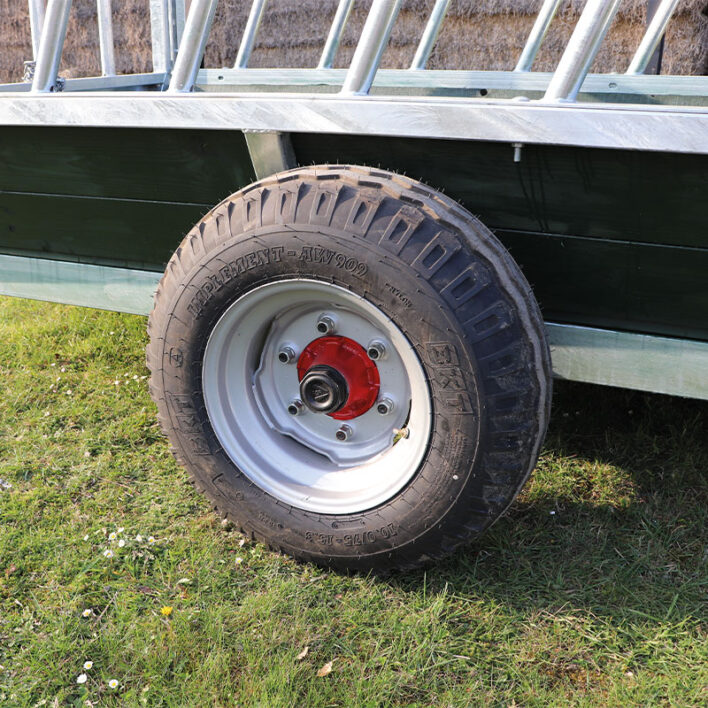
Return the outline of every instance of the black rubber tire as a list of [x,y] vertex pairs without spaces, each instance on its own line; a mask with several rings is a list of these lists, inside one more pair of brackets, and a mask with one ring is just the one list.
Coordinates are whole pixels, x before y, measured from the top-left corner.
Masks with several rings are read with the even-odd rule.
[[[353,166],[320,166],[280,173],[248,187],[221,202],[190,231],[170,261],[155,296],[155,306],[149,320],[148,365],[151,371],[151,389],[163,428],[179,461],[190,471],[198,488],[244,533],[294,557],[334,567],[362,570],[408,568],[442,557],[488,528],[508,507],[534,468],[549,418],[551,395],[550,357],[540,311],[529,286],[513,259],[486,227],[455,202],[420,182],[379,170]],[[376,508],[352,515],[319,514],[288,506],[260,489],[239,471],[220,446],[211,427],[201,392],[201,364],[208,336],[221,314],[237,297],[266,282],[293,277],[317,279],[345,287],[368,299],[395,321],[417,351],[431,386],[433,414],[431,439],[424,460],[409,483],[396,496]]]

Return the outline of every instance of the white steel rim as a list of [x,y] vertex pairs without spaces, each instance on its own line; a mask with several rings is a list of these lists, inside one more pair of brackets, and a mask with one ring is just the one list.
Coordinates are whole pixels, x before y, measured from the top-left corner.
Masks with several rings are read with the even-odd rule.
[[[417,354],[399,327],[377,307],[365,299],[341,287],[312,280],[290,279],[269,283],[252,290],[233,303],[220,318],[209,337],[203,361],[202,384],[207,413],[216,436],[230,459],[253,483],[277,499],[291,506],[318,513],[348,514],[361,512],[379,505],[394,497],[415,475],[426,453],[432,426],[432,410],[428,382]],[[366,348],[371,341],[382,343],[386,354],[376,361],[380,379],[379,399],[394,404],[389,414],[381,414],[376,403],[366,413],[348,421],[333,420],[329,415],[305,410],[294,416],[287,409],[300,392],[296,362],[284,363],[277,358],[284,346],[293,350],[296,359],[307,344],[318,337],[317,321],[324,314],[336,323],[336,334],[351,338]],[[338,440],[336,434],[344,423],[351,431],[346,441]]]

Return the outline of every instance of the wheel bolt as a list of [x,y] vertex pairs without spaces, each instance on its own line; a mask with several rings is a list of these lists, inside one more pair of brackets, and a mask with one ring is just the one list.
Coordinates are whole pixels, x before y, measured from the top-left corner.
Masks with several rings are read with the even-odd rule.
[[337,431],[335,435],[336,439],[341,442],[347,441],[351,436],[353,432],[352,428],[349,425],[343,424]]
[[325,314],[321,314],[318,318],[316,326],[318,332],[323,335],[329,335],[334,333],[335,329],[335,323],[334,319],[330,316]]
[[394,405],[391,399],[387,398],[383,398],[378,401],[376,407],[377,412],[382,415],[386,415],[390,413],[393,409]]
[[304,406],[303,402],[299,399],[293,399],[289,404],[287,410],[289,414],[294,416],[298,415],[304,411]]
[[292,363],[295,360],[296,356],[295,350],[291,346],[285,345],[280,348],[278,352],[278,359],[281,363],[286,364]]
[[386,351],[385,345],[381,341],[375,340],[370,342],[367,348],[367,353],[370,359],[376,361],[384,358]]

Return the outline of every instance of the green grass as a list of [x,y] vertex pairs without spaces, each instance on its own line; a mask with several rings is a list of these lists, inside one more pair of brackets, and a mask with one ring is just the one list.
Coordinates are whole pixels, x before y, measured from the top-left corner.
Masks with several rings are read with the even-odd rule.
[[[0,705],[261,706],[510,706],[705,705],[708,700],[707,598],[708,404],[701,402],[572,384],[558,385],[551,429],[538,469],[521,497],[489,534],[441,565],[423,571],[381,579],[337,574],[297,563],[252,544],[221,523],[173,460],[156,424],[144,367],[145,325],[144,318],[0,298]],[[84,685],[75,683],[85,660],[94,661]],[[121,528],[122,548],[106,537]],[[332,672],[319,678],[316,671],[331,660]]]

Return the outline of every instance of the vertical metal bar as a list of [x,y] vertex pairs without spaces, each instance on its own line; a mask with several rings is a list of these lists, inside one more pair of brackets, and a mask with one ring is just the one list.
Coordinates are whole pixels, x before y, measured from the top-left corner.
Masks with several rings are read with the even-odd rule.
[[553,19],[562,1],[563,0],[544,0],[523,49],[514,71],[519,72],[529,72]]
[[317,68],[319,69],[332,67],[341,39],[343,31],[353,6],[354,0],[340,0],[327,38]]
[[170,40],[170,55],[172,63],[174,63],[184,29],[185,19],[185,0],[169,0],[168,5],[168,21]]
[[217,4],[217,0],[192,0],[186,21],[183,35],[175,62],[169,87],[170,92],[188,92],[192,90],[200,64],[202,60]]
[[419,43],[413,60],[409,68],[412,70],[424,70],[437,39],[449,5],[450,0],[436,0],[436,1]]
[[97,11],[100,55],[102,75],[116,75],[114,47],[111,0],[97,0]]
[[49,0],[43,25],[36,62],[36,66],[32,86],[32,92],[51,92],[57,85],[57,75],[60,63],[71,7],[71,0]]
[[368,15],[343,85],[340,93],[350,95],[368,95],[401,5],[401,0],[374,0]]
[[169,22],[168,0],[150,0],[151,41],[152,45],[152,60],[154,72],[163,72],[167,73],[171,70],[173,62],[170,39]]
[[644,73],[657,48],[662,40],[666,30],[667,25],[675,9],[680,0],[661,0],[650,21],[646,31],[632,60],[626,72],[628,74],[640,74]]
[[255,43],[256,36],[264,11],[267,0],[254,0],[251,6],[251,8],[237,56],[234,67],[236,69],[242,69],[246,68]]
[[45,14],[45,4],[44,0],[28,0],[31,35],[33,58],[36,61],[38,54],[41,35]]
[[620,4],[621,0],[588,0],[554,73],[544,96],[545,101],[574,101]]

